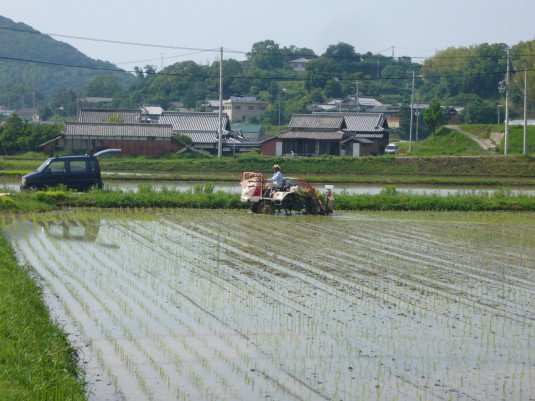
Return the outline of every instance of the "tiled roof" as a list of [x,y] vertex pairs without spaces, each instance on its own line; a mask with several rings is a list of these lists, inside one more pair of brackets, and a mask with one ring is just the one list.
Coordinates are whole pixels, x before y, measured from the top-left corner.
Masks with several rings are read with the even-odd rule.
[[[159,120],[159,124],[168,124],[172,125],[175,132],[187,134],[197,132],[209,132],[214,133],[219,131],[219,113],[205,113],[171,112],[163,112]],[[222,114],[223,122],[223,129],[226,131],[230,131],[230,123],[226,114]]]
[[342,144],[346,144],[346,143],[354,141],[365,144],[370,144],[374,143],[372,140],[368,139],[370,137],[362,137],[352,136],[347,139],[343,141],[341,141]]
[[112,109],[86,109],[82,108],[79,113],[78,122],[89,123],[104,123],[112,121],[130,124],[140,123],[141,119],[141,114],[140,110]]
[[278,138],[287,139],[303,139],[326,140],[341,140],[344,134],[340,131],[299,131],[288,131],[283,133],[278,136]]
[[207,144],[217,143],[218,139],[215,133],[213,132],[198,132],[196,133],[186,133],[182,134],[185,135],[191,138],[193,144],[198,144],[202,143]]
[[288,126],[293,129],[306,129],[339,130],[345,128],[344,117],[338,114],[337,115],[331,114],[294,114]]
[[66,122],[63,133],[67,136],[95,136],[104,137],[108,136],[141,137],[154,137],[169,138],[174,136],[173,130],[171,125],[155,124],[135,124],[113,123],[90,123]]
[[345,114],[344,117],[347,127],[344,131],[348,132],[371,133],[378,132],[382,132],[388,129],[388,127],[384,114],[370,113],[356,113],[354,114]]
[[381,131],[383,132],[371,133],[358,133],[353,135],[354,138],[383,138],[385,134],[388,131]]
[[391,104],[393,105],[388,105],[376,106],[371,108],[366,111],[369,113],[397,113],[401,110],[401,105],[399,104]]
[[113,100],[113,98],[103,97],[87,97],[81,99],[82,101],[90,103],[111,103]]

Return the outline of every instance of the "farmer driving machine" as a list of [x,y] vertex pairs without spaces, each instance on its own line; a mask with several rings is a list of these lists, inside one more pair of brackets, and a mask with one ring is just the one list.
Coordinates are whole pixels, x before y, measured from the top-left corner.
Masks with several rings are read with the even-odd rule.
[[317,215],[316,214],[327,215],[333,213],[334,203],[334,199],[332,193],[333,185],[325,185],[326,190],[323,203],[316,192],[315,188],[308,182],[299,178],[285,178],[283,185],[279,187],[270,185],[266,179],[264,179],[261,173],[249,172],[245,172],[241,174],[241,186],[242,190],[241,201],[251,204],[253,213],[266,214],[273,214],[275,211],[284,212],[289,215],[294,211],[298,213]]

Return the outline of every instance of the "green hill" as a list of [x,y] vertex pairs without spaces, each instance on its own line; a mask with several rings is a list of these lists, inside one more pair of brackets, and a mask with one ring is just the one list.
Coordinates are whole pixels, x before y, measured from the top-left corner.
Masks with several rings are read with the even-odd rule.
[[[38,92],[39,96],[46,96],[53,95],[61,89],[65,89],[77,91],[86,86],[97,75],[115,75],[119,77],[119,82],[125,87],[133,81],[133,76],[127,72],[121,71],[114,65],[108,62],[91,59],[70,45],[40,33],[24,23],[17,23],[7,18],[0,16],[0,104],[10,105],[14,108],[28,106],[28,93]],[[18,99],[12,93],[18,93],[20,97],[25,95],[27,99]],[[11,93],[10,99],[5,99],[5,93]]]

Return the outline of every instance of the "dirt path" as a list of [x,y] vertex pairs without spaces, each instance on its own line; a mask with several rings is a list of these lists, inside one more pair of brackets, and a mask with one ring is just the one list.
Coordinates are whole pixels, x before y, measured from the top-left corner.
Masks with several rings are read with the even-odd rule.
[[494,140],[490,139],[486,139],[478,137],[472,134],[462,130],[458,125],[446,125],[446,128],[460,132],[465,135],[469,137],[479,144],[480,147],[484,150],[489,152],[496,153],[496,150],[497,144]]

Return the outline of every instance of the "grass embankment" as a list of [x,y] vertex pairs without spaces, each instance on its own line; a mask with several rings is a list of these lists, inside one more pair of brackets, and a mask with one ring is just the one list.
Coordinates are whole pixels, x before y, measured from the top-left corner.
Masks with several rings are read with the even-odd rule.
[[41,292],[29,275],[28,271],[18,264],[11,247],[4,237],[0,235],[0,251],[2,263],[0,265],[0,400],[85,400],[84,384],[79,375],[75,353],[68,342],[66,336],[58,325],[51,322],[49,314],[41,298]]
[[[477,143],[467,136],[459,132],[448,129],[442,126],[435,134],[420,142],[414,142],[412,148],[411,155],[416,156],[457,156],[461,155],[466,156],[483,156],[485,153]],[[402,147],[402,151],[408,152],[408,144],[404,143]]]
[[[240,202],[240,195],[221,191],[214,193],[212,184],[196,185],[194,191],[179,191],[164,188],[158,191],[147,185],[140,186],[138,192],[115,190],[96,190],[85,193],[77,193],[65,190],[38,191],[34,193],[16,193],[9,197],[0,198],[0,210],[49,210],[53,208],[80,207],[113,208],[134,208],[138,207],[157,208],[243,209],[248,209],[250,205]],[[382,210],[431,211],[502,211],[506,210],[521,211],[535,211],[535,197],[524,194],[513,194],[509,189],[503,188],[492,193],[468,191],[443,196],[436,194],[419,194],[400,192],[393,186],[388,186],[378,195],[340,193],[335,196],[336,210]]]
[[[114,173],[104,175],[104,179],[142,180],[215,181],[237,181],[241,172],[254,171],[271,174],[273,164],[280,164],[286,176],[297,176],[311,182],[389,184],[496,185],[535,185],[535,157],[511,156],[471,156],[459,157],[445,156],[399,157],[389,156],[356,158],[331,156],[312,158],[247,156],[243,155],[237,158],[181,159],[172,157],[157,159],[152,159],[133,157],[110,157],[101,159],[102,171]],[[24,160],[12,158],[0,158],[0,174],[8,176],[18,177],[38,167],[43,160]]]

